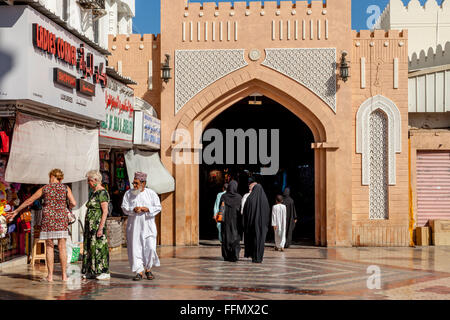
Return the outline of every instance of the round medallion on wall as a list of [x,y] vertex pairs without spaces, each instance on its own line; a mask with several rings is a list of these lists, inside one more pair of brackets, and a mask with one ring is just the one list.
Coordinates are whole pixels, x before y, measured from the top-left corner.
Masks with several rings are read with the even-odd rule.
[[260,59],[261,57],[261,52],[259,50],[255,49],[254,49],[252,50],[251,50],[249,54],[249,58],[253,61],[256,61]]

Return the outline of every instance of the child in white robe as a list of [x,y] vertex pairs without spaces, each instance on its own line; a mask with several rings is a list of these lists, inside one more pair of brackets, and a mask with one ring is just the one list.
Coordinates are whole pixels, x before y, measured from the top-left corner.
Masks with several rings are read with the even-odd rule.
[[276,203],[272,209],[272,226],[274,227],[275,241],[275,251],[281,250],[279,251],[284,251],[284,247],[286,242],[286,207],[283,203],[283,197],[279,194],[276,198]]

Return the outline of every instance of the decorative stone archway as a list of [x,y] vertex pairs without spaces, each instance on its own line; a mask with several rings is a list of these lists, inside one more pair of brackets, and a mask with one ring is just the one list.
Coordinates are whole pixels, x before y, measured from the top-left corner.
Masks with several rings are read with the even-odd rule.
[[[262,67],[254,71],[247,69],[236,72],[219,80],[204,90],[185,105],[181,111],[180,119],[174,129],[186,129],[194,136],[194,125],[196,121],[203,121],[203,129],[215,118],[225,110],[237,102],[250,95],[257,92],[281,104],[304,122],[311,129],[314,139],[312,146],[315,151],[315,222],[316,228],[315,244],[321,246],[332,245],[336,244],[337,223],[335,210],[336,206],[336,157],[335,152],[339,147],[336,141],[332,140],[336,135],[333,119],[334,113],[324,101],[306,88],[274,71]],[[176,209],[175,214],[176,230],[184,230],[176,233],[176,244],[195,245],[199,244],[199,184],[199,164],[181,164],[173,166],[176,179],[175,203]],[[192,159],[199,152],[201,147],[194,142],[190,149],[183,149],[182,154]],[[351,221],[347,222],[351,227]]]

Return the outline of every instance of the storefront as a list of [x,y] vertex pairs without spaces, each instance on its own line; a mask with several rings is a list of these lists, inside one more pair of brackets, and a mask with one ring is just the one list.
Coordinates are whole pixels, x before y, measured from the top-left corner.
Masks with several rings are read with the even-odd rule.
[[102,173],[103,185],[110,194],[112,206],[112,216],[123,216],[121,205],[124,193],[130,188],[130,186],[125,164],[125,154],[133,148],[134,110],[134,91],[128,85],[136,83],[130,79],[123,77],[111,68],[107,68],[108,84],[105,95],[105,108],[106,112],[105,119],[101,122],[99,134],[100,152],[100,172]]
[[[42,185],[48,183],[48,172],[55,167],[64,171],[64,182],[71,187],[78,204],[74,211],[82,222],[88,192],[85,177],[86,172],[93,169],[99,169],[99,148],[98,123],[105,119],[104,99],[107,82],[105,55],[109,53],[87,39],[82,39],[61,20],[43,8],[38,11],[29,6],[4,6],[0,12],[0,66],[0,108],[2,139],[0,182],[0,189],[5,190],[6,198],[2,203],[0,210],[4,210],[6,205],[16,207]],[[24,233],[33,234],[31,225],[39,223],[38,215],[33,215],[33,221],[25,221],[27,217],[20,218],[8,225],[8,232],[4,238],[3,254],[6,259],[29,252],[32,244],[31,237],[23,237]],[[72,241],[80,241],[78,223],[71,225]],[[30,210],[39,211],[41,204],[37,201]]]
[[159,154],[161,140],[161,121],[152,114],[152,108],[136,108],[134,115],[134,121],[135,125],[134,132],[134,149],[126,154],[125,157],[128,174],[133,177],[136,171],[146,172],[148,176],[147,186],[159,194],[171,192],[174,190],[174,179],[161,162]]

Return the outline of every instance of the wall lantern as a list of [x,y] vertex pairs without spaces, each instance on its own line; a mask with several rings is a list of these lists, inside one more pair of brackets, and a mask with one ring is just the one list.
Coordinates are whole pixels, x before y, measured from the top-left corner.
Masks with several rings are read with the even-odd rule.
[[349,54],[345,51],[343,51],[342,54],[340,66],[340,78],[345,82],[348,80],[349,76],[349,67],[346,57]]
[[163,81],[167,84],[171,78],[170,58],[170,56],[169,54],[165,54],[166,59],[161,68],[162,72],[162,76],[161,77]]

